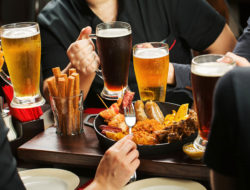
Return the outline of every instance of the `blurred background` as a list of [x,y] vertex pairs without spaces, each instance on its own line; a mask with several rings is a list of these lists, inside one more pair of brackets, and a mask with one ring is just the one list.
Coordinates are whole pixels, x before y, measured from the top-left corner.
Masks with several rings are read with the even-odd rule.
[[[37,16],[39,12],[50,0],[0,0],[0,25],[16,22],[27,21],[35,21]],[[207,0],[216,10],[226,18],[228,22],[236,37],[241,34],[242,30],[246,25],[247,18],[250,16],[250,0]]]
[[[36,21],[37,16],[40,11],[50,0],[0,0],[0,25],[16,22],[29,21]],[[241,34],[242,30],[246,25],[247,18],[250,16],[250,0],[207,0],[218,12],[226,18],[228,22],[236,37]]]

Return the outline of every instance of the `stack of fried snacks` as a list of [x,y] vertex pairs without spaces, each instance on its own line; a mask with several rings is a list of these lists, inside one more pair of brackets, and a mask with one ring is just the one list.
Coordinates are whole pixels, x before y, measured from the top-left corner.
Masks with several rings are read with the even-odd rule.
[[69,70],[69,76],[66,74],[62,74],[59,67],[57,67],[52,69],[54,76],[48,80],[48,86],[51,99],[51,105],[53,100],[56,109],[56,113],[57,127],[57,133],[64,135],[69,135],[78,134],[82,131],[81,126],[79,104],[79,99],[81,98],[79,86],[79,75],[74,68]]

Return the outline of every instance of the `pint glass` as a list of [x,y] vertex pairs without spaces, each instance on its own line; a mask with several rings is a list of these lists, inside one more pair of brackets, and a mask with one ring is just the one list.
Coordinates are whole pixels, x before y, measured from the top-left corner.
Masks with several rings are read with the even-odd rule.
[[1,27],[1,41],[5,59],[13,88],[14,90],[14,96],[10,106],[17,108],[27,108],[39,106],[45,103],[45,99],[41,96],[39,87],[40,77],[41,46],[40,33],[39,27],[37,23],[29,22],[25,23],[17,23],[5,25]]
[[132,47],[132,36],[131,27],[128,23],[116,21],[117,22],[103,23],[99,24],[96,28],[97,46],[98,54],[100,58],[101,65],[104,82],[104,87],[100,95],[105,99],[112,100],[116,100],[121,96],[128,86],[128,80],[129,66]]
[[193,58],[191,66],[191,77],[193,93],[194,101],[195,108],[198,116],[199,124],[199,132],[197,137],[194,142],[194,146],[200,150],[205,151],[205,149],[207,142],[211,124],[212,112],[212,105],[214,89],[216,84],[217,80],[227,72],[232,69],[235,65],[234,61],[229,57],[221,55],[207,54],[208,55],[203,55]]
[[166,91],[167,87],[167,83],[169,64],[169,52],[168,45],[164,43],[158,42],[150,42],[148,43],[138,44],[133,47],[133,61],[136,78],[140,95],[140,99],[144,101],[151,100],[156,101],[165,102]]

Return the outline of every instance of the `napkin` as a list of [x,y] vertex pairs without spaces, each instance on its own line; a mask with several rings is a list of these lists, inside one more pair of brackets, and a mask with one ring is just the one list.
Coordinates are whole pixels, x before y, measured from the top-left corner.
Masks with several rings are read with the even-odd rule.
[[22,109],[12,108],[10,105],[10,103],[13,97],[13,87],[8,85],[6,85],[2,87],[2,88],[4,92],[6,100],[10,109],[10,114],[15,118],[22,122],[25,122],[35,120],[39,118],[43,113],[41,107],[30,108]]

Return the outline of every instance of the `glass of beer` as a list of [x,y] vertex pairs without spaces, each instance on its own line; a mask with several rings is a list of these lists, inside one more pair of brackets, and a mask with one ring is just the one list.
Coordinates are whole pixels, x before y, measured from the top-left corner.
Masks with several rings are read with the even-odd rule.
[[198,135],[194,142],[194,147],[202,151],[205,151],[206,146],[210,129],[212,116],[212,109],[213,95],[215,86],[218,79],[235,66],[235,63],[232,58],[223,55],[207,54],[208,55],[203,55],[192,58],[191,71],[191,78],[194,101],[194,105],[198,116],[199,126]]
[[98,24],[96,28],[97,48],[100,59],[102,71],[102,76],[104,80],[104,87],[100,95],[105,99],[112,100],[116,100],[121,97],[124,92],[128,87],[128,78],[130,59],[132,48],[132,34],[131,27],[128,23],[117,21],[113,22],[105,23]]
[[[27,108],[36,107],[44,104],[45,102],[44,98],[41,96],[40,91],[39,85],[40,81],[40,69],[41,51],[41,47],[40,32],[38,24],[33,22],[24,22],[22,23],[18,23],[8,24],[1,27],[1,41],[4,54],[5,62],[6,62],[11,81],[14,91],[14,95],[11,103],[11,107],[18,108]],[[4,78],[4,74],[2,72],[1,76]]]
[[169,64],[169,52],[168,45],[164,43],[160,42],[150,42],[138,44],[133,47],[133,61],[136,78],[140,95],[140,99],[144,101],[151,100],[156,101],[165,102],[167,83]]

